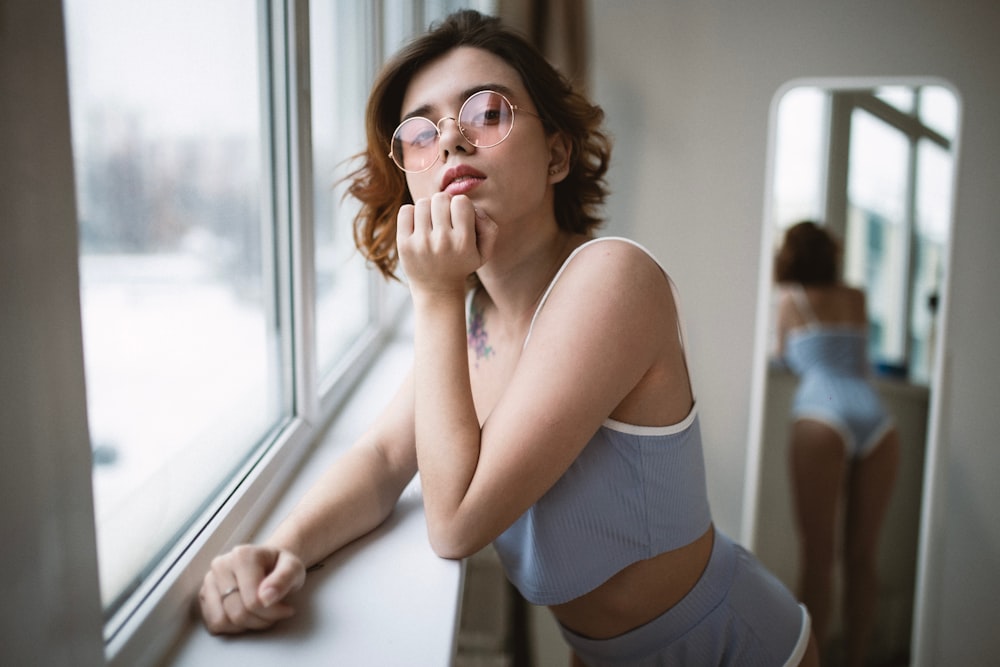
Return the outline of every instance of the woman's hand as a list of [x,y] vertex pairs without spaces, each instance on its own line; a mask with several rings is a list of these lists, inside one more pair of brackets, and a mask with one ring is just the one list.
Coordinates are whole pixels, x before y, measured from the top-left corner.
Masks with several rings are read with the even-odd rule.
[[397,246],[403,267],[411,285],[434,290],[459,288],[464,290],[465,279],[489,259],[497,234],[497,225],[465,195],[450,196],[444,193],[437,193],[433,197],[418,200],[415,204],[402,206],[397,216]]
[[225,554],[214,559],[210,570],[205,576],[199,595],[201,615],[208,630],[213,634],[235,634],[251,630],[262,630],[294,614],[294,609],[283,601],[289,594],[301,588],[305,580],[306,570],[301,560],[289,551],[264,546],[242,545]]

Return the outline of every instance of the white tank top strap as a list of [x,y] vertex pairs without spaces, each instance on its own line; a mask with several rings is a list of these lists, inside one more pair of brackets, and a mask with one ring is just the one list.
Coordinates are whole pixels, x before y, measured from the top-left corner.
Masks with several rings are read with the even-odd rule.
[[663,273],[671,289],[677,315],[677,328],[681,346],[685,359],[685,366],[687,365],[686,354],[686,338],[683,321],[679,292],[674,282],[654,254],[644,246],[634,240],[623,237],[610,236],[592,239],[580,245],[569,255],[555,275],[540,300],[531,320],[522,348],[526,347],[530,338],[536,320],[556,283],[572,259],[585,248],[598,242],[611,241],[618,241],[630,244],[641,250],[654,261]]

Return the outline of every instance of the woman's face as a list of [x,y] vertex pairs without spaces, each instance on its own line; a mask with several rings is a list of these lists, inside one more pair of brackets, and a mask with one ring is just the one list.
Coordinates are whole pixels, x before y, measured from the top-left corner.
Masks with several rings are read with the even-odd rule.
[[[410,82],[403,99],[400,119],[418,114],[438,124],[441,133],[437,161],[428,171],[406,174],[407,183],[414,201],[443,191],[453,195],[466,194],[480,208],[498,222],[548,210],[551,215],[553,208],[548,171],[552,158],[553,137],[547,137],[541,120],[532,114],[538,113],[517,72],[502,59],[486,51],[470,47],[458,47],[419,70]],[[441,118],[457,118],[462,104],[472,94],[486,88],[504,94],[515,107],[513,129],[503,142],[488,148],[477,148],[462,135],[455,121]]]

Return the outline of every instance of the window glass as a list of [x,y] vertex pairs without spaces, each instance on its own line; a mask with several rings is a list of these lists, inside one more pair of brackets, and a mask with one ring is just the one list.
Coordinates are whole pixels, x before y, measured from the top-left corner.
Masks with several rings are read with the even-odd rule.
[[102,601],[109,615],[136,588],[198,515],[290,411],[282,296],[276,285],[275,232],[270,202],[269,138],[262,109],[258,3],[230,0],[201,1],[65,0],[74,156],[80,233],[81,298]]
[[927,86],[920,89],[920,116],[923,123],[939,133],[949,140],[953,140],[957,134],[958,112],[958,101],[952,92],[946,88],[939,86]]
[[875,96],[905,113],[913,113],[915,98],[914,90],[907,86],[883,86],[876,89]]
[[783,229],[803,219],[821,220],[823,215],[825,170],[827,145],[828,94],[821,89],[812,87],[798,87],[784,94],[779,103],[774,161],[773,216],[779,227],[775,242],[780,244]]
[[364,111],[372,75],[372,44],[373,20],[368,5],[347,0],[312,0],[310,4],[311,95],[316,291],[316,342],[320,381],[329,380],[344,359],[346,350],[371,321],[369,285],[370,275],[354,244],[352,221],[357,209],[353,199],[343,199],[343,185],[340,181],[354,163],[344,162],[364,149]]
[[951,213],[953,157],[950,151],[926,139],[919,142],[917,149],[917,180],[915,218],[915,248],[911,312],[911,377],[918,382],[928,382],[933,368],[933,353],[937,336],[938,309],[945,270],[945,262],[949,237],[949,222]]
[[871,357],[875,363],[905,365],[906,312],[908,237],[910,143],[902,132],[861,109],[855,109],[852,116],[848,179],[848,215],[845,254],[844,277],[850,283],[867,286]]

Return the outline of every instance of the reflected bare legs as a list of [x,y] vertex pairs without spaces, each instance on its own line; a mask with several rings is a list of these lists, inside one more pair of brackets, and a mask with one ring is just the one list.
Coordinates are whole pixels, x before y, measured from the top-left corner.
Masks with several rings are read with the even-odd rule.
[[864,666],[868,647],[875,621],[878,596],[878,582],[877,565],[878,539],[887,510],[899,467],[900,443],[897,431],[892,431],[864,458],[853,464],[848,489],[845,530],[845,604],[846,654],[848,667]]
[[874,623],[877,598],[877,543],[895,480],[899,457],[899,439],[895,431],[888,434],[867,457],[852,463],[837,432],[822,423],[809,420],[798,420],[792,427],[790,449],[790,471],[801,554],[800,561],[799,596],[812,615],[814,635],[820,648],[826,644],[832,601],[840,505],[844,502],[845,629],[847,637],[848,665],[862,665]]
[[829,623],[832,600],[837,530],[836,525],[839,504],[846,479],[847,467],[846,450],[838,434],[827,426],[811,420],[801,420],[794,423],[791,430],[790,467],[795,514],[800,544],[800,561],[798,595],[811,614],[813,632],[819,646],[825,645]]

